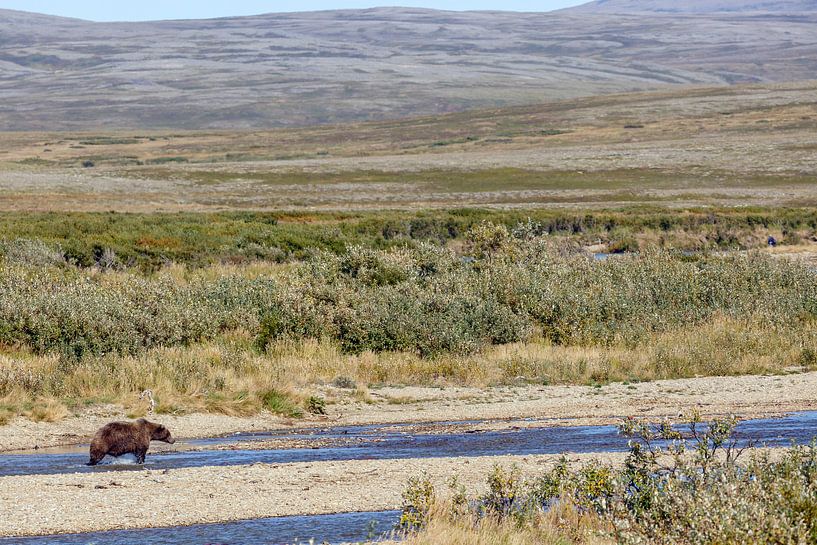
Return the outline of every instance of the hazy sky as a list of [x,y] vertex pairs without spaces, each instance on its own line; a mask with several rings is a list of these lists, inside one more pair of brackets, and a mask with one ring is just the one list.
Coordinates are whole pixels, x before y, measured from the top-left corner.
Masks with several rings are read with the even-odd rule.
[[108,0],[0,0],[0,8],[43,13],[100,21],[127,20],[143,20],[222,17],[226,16],[259,14],[273,12],[363,8],[387,5],[412,6],[452,10],[491,10],[546,11],[580,4],[587,0],[389,0],[374,1],[364,0],[302,0],[298,2],[290,2],[271,0],[241,0],[219,1],[197,0],[138,0],[134,1]]

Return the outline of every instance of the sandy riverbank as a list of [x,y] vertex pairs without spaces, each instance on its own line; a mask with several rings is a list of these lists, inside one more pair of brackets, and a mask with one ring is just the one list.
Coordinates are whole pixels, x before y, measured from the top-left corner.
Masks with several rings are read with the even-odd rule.
[[[703,415],[735,414],[744,418],[777,415],[792,411],[817,410],[817,372],[777,376],[714,377],[609,385],[598,388],[583,386],[531,386],[495,388],[485,390],[470,388],[383,388],[371,392],[374,403],[352,402],[330,405],[328,417],[293,420],[266,414],[245,418],[211,414],[197,414],[181,416],[157,415],[150,418],[168,426],[177,438],[196,438],[242,432],[313,426],[368,424],[377,425],[409,422],[420,423],[450,421],[520,419],[553,419],[552,425],[610,424],[627,416],[650,417],[677,417],[697,408]],[[125,418],[120,409],[113,407],[95,409],[84,414],[55,423],[36,423],[21,418],[0,428],[0,451],[81,443],[88,440],[98,428],[108,421]]]
[[[398,509],[401,503],[401,494],[408,478],[426,472],[440,489],[445,489],[449,477],[455,474],[471,490],[481,489],[492,464],[518,464],[528,476],[541,473],[560,457],[548,456],[519,456],[331,462],[192,468],[158,471],[137,471],[4,477],[0,478],[0,535],[37,535],[194,524],[276,516]],[[612,462],[622,460],[622,455],[597,454],[570,456],[571,460],[584,461],[593,458]]]
[[[537,474],[558,459],[558,455],[340,461],[67,474],[0,477],[0,535],[33,535],[183,525],[276,516],[398,509],[406,480],[425,471],[441,486],[455,473],[468,488],[481,487],[492,464],[518,464],[529,475]],[[218,415],[156,416],[180,437],[200,437],[234,432],[308,426],[370,424],[387,431],[392,424],[410,422],[412,432],[435,433],[443,428],[433,422],[476,421],[453,425],[457,431],[543,424],[540,419],[549,419],[547,425],[600,424],[614,422],[624,416],[671,417],[696,409],[706,416],[732,413],[748,418],[817,408],[817,372],[769,377],[722,377],[611,385],[599,388],[569,386],[474,389],[387,388],[373,391],[374,404],[354,403],[331,405],[329,418],[291,421],[264,414],[250,419]],[[0,429],[0,445],[7,449],[82,441],[100,425],[116,416],[114,408],[48,425],[20,420]],[[577,462],[593,459],[620,463],[623,454],[602,454],[569,455]],[[399,405],[385,400],[399,397],[402,401]],[[279,448],[283,445],[273,442],[268,446]]]

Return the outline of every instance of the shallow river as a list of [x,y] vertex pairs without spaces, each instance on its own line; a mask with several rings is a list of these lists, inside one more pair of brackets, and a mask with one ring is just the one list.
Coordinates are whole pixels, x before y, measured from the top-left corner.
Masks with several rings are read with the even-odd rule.
[[336,543],[366,541],[390,533],[399,518],[399,512],[395,511],[351,513],[334,515],[303,516],[248,520],[219,524],[210,524],[156,529],[122,530],[104,532],[23,538],[0,538],[0,545],[244,545],[278,545],[309,544]]
[[[88,459],[87,445],[0,455],[0,476],[15,475],[151,469],[171,469],[189,467],[241,465],[256,463],[273,463],[470,456],[521,455],[598,452],[618,452],[627,450],[627,438],[620,436],[615,426],[526,427],[513,430],[424,434],[401,431],[401,426],[390,426],[386,431],[370,426],[350,426],[320,429],[288,430],[264,433],[242,434],[177,443],[177,446],[200,448],[205,450],[181,450],[148,454],[144,467],[108,457],[100,466],[90,467],[85,465]],[[737,435],[744,441],[751,440],[770,446],[785,446],[793,443],[809,443],[817,433],[817,412],[802,412],[778,419],[747,420],[739,423]],[[212,447],[229,443],[264,440],[273,438],[324,441],[334,439],[353,442],[352,446],[338,446],[286,449],[259,449],[219,450]]]
[[[567,452],[614,452],[627,450],[627,439],[619,435],[614,426],[536,427],[496,431],[484,431],[425,434],[409,432],[410,427],[389,426],[386,430],[370,426],[342,427],[234,435],[184,442],[184,448],[205,448],[201,451],[174,451],[149,455],[144,468],[154,469],[248,464],[258,462],[269,463],[332,460],[389,459],[435,457],[547,454]],[[133,530],[28,538],[0,538],[0,545],[82,545],[95,544],[118,545],[166,544],[183,545],[241,545],[245,544],[274,545],[336,543],[363,541],[390,531],[400,516],[398,512],[386,512],[273,518],[161,529]],[[12,475],[104,471],[141,470],[140,465],[124,464],[119,460],[92,468],[84,465],[88,457],[86,445],[0,455],[0,475]],[[737,434],[741,442],[754,441],[759,445],[778,446],[809,443],[817,433],[817,412],[802,412],[778,419],[747,420],[739,424]],[[304,440],[351,439],[355,444],[350,446],[286,449],[206,450],[210,447],[241,441],[258,441],[280,438]]]

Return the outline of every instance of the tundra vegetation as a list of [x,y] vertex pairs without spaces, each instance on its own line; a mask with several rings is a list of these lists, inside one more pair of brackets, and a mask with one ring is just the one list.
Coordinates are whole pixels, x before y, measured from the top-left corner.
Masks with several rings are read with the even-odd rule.
[[799,446],[772,455],[769,451],[747,449],[733,438],[735,419],[728,418],[704,424],[694,415],[689,423],[680,427],[664,422],[656,426],[628,419],[621,426],[622,433],[631,437],[630,452],[624,465],[616,467],[596,462],[574,467],[564,458],[551,469],[536,478],[524,480],[518,468],[495,466],[482,493],[469,492],[453,480],[448,491],[436,491],[433,483],[421,475],[410,480],[403,494],[403,511],[399,528],[410,545],[463,544],[476,545],[521,544],[677,544],[814,543],[817,538],[817,445]]
[[[0,212],[0,254],[15,262],[25,258],[26,249],[36,240],[55,250],[44,255],[85,268],[93,267],[138,269],[144,273],[155,272],[171,263],[196,268],[219,264],[244,264],[260,261],[287,262],[307,260],[317,249],[339,254],[351,246],[378,249],[414,247],[423,242],[458,247],[474,227],[486,221],[511,229],[528,222],[537,234],[569,239],[581,245],[596,245],[602,251],[617,252],[653,249],[669,249],[690,251],[755,249],[764,247],[770,234],[783,245],[795,246],[817,240],[817,213],[813,207],[786,208],[782,207],[708,207],[673,210],[658,206],[640,206],[621,209],[547,209],[513,210],[467,208],[416,211],[326,212],[265,212],[239,211],[215,213],[114,213],[46,212],[30,213]],[[43,259],[33,250],[32,259]]]
[[[783,372],[817,366],[817,276],[804,264],[755,252],[721,252],[708,245],[693,253],[652,245],[599,262],[583,248],[585,227],[574,228],[557,213],[550,223],[533,219],[508,227],[504,222],[472,221],[455,240],[402,237],[383,248],[384,225],[411,225],[414,219],[359,218],[340,228],[356,237],[323,246],[306,242],[301,259],[233,258],[239,231],[226,231],[221,245],[205,246],[206,221],[178,255],[190,257],[157,268],[136,256],[127,263],[109,247],[94,252],[90,265],[52,239],[8,238],[0,247],[0,420],[23,414],[38,420],[58,419],[85,404],[118,403],[135,415],[145,412],[138,393],[151,388],[159,412],[210,411],[247,415],[264,409],[292,416],[325,410],[324,385],[352,383],[362,400],[370,384],[399,384],[600,383],[709,375]],[[813,220],[805,210],[775,210],[766,214],[734,211],[715,220],[751,232],[757,217],[812,237]],[[71,221],[47,215],[7,218],[5,230],[63,223],[66,240],[89,222],[105,221],[106,216],[76,216]],[[110,220],[126,249],[134,222],[148,230],[160,228],[151,216]],[[653,213],[610,212],[618,221],[645,222]],[[223,222],[259,221],[270,216],[218,215]],[[477,212],[449,213],[444,218],[479,217]],[[702,213],[667,215],[667,219],[702,217]],[[366,229],[368,220],[379,227],[375,238]],[[484,213],[511,221],[512,213]],[[596,226],[593,216],[576,216]]]

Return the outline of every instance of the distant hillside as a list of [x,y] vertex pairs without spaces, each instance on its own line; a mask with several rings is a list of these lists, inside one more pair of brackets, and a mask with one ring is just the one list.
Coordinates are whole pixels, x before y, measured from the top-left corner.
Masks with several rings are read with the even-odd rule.
[[674,0],[598,0],[573,8],[568,11],[581,12],[608,13],[642,13],[646,12],[669,13],[715,13],[734,12],[753,13],[762,12],[779,14],[809,12],[817,11],[817,0],[686,0],[682,1]]
[[[0,130],[30,130],[120,128],[255,128],[308,125],[431,114],[475,108],[522,104],[612,92],[653,89],[669,85],[717,84],[812,79],[817,73],[817,13],[786,17],[776,14],[603,14],[602,8],[637,4],[626,0],[611,0],[575,10],[536,14],[501,12],[453,12],[397,8],[264,15],[211,20],[128,23],[99,23],[0,10]],[[655,1],[636,3],[641,6],[682,5]]]

